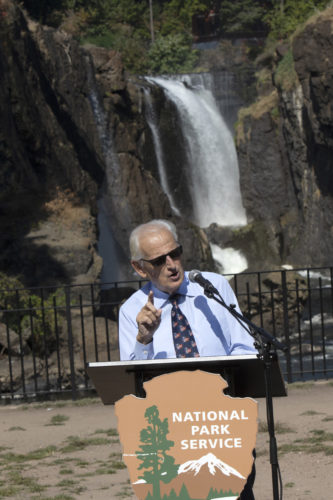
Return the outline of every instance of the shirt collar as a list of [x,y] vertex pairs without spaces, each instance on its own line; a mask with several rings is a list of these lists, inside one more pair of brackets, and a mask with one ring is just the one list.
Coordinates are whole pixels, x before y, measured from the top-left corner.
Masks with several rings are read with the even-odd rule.
[[[184,272],[184,278],[180,286],[176,292],[177,294],[185,296],[196,296],[197,294],[194,286],[189,280],[188,276],[188,272]],[[151,288],[154,293],[154,304],[156,308],[161,308],[168,302],[170,295],[158,289],[155,285],[151,283]]]

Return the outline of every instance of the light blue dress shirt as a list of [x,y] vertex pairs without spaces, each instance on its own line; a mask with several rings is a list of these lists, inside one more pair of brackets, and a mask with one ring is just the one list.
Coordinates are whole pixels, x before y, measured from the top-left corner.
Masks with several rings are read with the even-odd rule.
[[[171,304],[169,300],[169,295],[161,291],[150,282],[136,292],[121,306],[119,316],[119,334],[120,360],[136,360],[176,358],[172,333],[171,320]],[[227,310],[213,299],[206,297],[203,289],[199,284],[190,282],[186,271],[184,279],[177,292],[182,296],[178,302],[180,308],[187,318],[195,338],[200,356],[216,356],[254,354],[258,352],[253,345],[254,339]],[[162,309],[161,322],[153,337],[153,341],[147,345],[139,343],[136,339],[138,328],[136,317],[142,307],[146,304],[150,290],[154,291],[154,304],[157,309]],[[227,305],[236,304],[236,310],[240,312],[236,297],[227,280],[223,276],[213,273],[205,272],[201,274],[212,283],[222,296]]]

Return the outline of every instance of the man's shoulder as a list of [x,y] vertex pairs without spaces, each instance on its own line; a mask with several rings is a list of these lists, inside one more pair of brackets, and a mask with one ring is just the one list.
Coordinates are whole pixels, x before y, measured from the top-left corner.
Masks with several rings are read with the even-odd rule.
[[[208,271],[200,271],[201,275],[207,280],[213,284],[215,288],[219,290],[223,294],[230,286],[227,280],[221,275],[214,272]],[[202,294],[202,286],[197,283],[191,281],[191,278],[187,283],[187,290],[191,293],[198,294]],[[190,272],[187,271],[186,274],[188,280]]]
[[202,273],[205,277],[209,278],[209,277],[213,279],[224,279],[223,276],[215,272],[209,271],[202,271]]
[[215,272],[209,271],[202,271],[201,273],[205,278],[214,283],[224,283],[222,284],[228,283],[225,277]]
[[121,310],[125,311],[132,308],[132,307],[146,303],[149,292],[151,288],[151,282],[147,283],[142,287],[136,291],[121,305]]

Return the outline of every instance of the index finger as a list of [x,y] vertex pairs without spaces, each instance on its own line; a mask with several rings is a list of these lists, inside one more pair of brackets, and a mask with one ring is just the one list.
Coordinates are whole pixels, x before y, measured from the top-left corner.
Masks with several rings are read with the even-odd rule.
[[154,294],[152,290],[151,290],[148,295],[148,299],[147,303],[152,303],[150,304],[154,305]]

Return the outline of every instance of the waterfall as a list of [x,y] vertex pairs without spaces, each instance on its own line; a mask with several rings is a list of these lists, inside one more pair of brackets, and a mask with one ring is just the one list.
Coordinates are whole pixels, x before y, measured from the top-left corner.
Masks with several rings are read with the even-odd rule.
[[[150,83],[150,88],[144,87],[145,113],[154,148],[160,185],[168,197],[173,212],[177,215],[183,215],[202,228],[214,223],[224,226],[238,226],[246,224],[246,217],[240,194],[237,157],[232,133],[213,96],[214,82],[209,74],[168,78],[160,77],[146,78]],[[116,209],[122,213],[122,222],[130,228],[131,214],[125,198],[121,194],[121,172],[118,157],[114,149],[112,133],[95,85],[95,81],[91,77],[90,88],[90,102],[95,118],[102,152],[106,167],[104,186],[99,195],[98,206],[99,241],[98,249],[103,260],[102,283],[130,279],[128,261],[123,248],[116,238],[118,228],[113,226],[112,215]],[[174,133],[175,141],[166,145],[160,128],[159,117],[155,109],[151,91],[151,85],[159,86],[172,106],[172,111],[181,129],[182,141]],[[170,166],[174,169],[170,179]],[[229,93],[223,89],[224,97]]]
[[240,273],[246,270],[248,266],[247,260],[241,251],[228,247],[222,248],[215,244],[211,243],[210,245],[212,253],[213,258],[215,262],[220,273],[228,273],[229,275],[226,279],[231,279],[233,274]]
[[195,79],[188,75],[176,78],[156,77],[147,77],[148,81],[163,88],[167,98],[173,102],[177,110],[185,139],[187,163],[186,170],[188,185],[192,200],[193,208],[192,221],[201,227],[207,227],[212,223],[216,223],[222,226],[240,226],[246,224],[246,215],[242,202],[239,184],[239,174],[237,157],[232,134],[221,114],[211,90],[211,80],[205,75],[195,76]]
[[[98,221],[99,232],[98,251],[103,260],[103,266],[101,274],[101,280],[103,284],[128,279],[128,258],[114,236],[114,231],[112,225],[112,204],[117,204],[118,200],[111,192],[111,187],[116,185],[120,180],[120,168],[118,158],[114,147],[113,140],[105,114],[103,107],[100,102],[98,93],[94,79],[91,74],[88,73],[90,88],[89,100],[94,115],[102,153],[104,158],[106,169],[104,182],[97,201],[98,211],[97,221]],[[122,204],[124,218],[129,216],[127,207]]]
[[117,156],[114,151],[114,149],[112,137],[108,130],[108,125],[104,110],[100,101],[98,92],[95,81],[91,73],[91,68],[88,72],[88,78],[90,90],[90,94],[88,96],[95,120],[103,156],[107,167],[107,174],[118,175],[119,173],[119,164]]
[[163,190],[167,196],[169,200],[170,205],[172,209],[176,214],[180,216],[180,212],[176,205],[171,191],[170,191],[164,159],[164,155],[157,124],[156,117],[151,96],[150,90],[144,87],[144,95],[146,107],[146,119],[151,131],[156,156],[158,171],[160,179],[161,186]]

